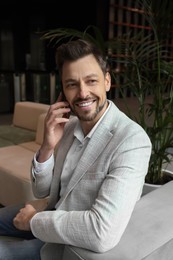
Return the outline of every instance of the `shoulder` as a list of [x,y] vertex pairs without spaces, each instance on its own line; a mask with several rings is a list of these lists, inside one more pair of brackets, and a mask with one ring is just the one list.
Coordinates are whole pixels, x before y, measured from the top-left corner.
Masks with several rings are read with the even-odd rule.
[[130,118],[123,112],[112,102],[111,101],[111,105],[109,111],[106,118],[105,119],[105,123],[109,124],[110,130],[113,133],[115,140],[118,136],[119,140],[123,141],[131,138],[134,140],[139,141],[139,143],[144,142],[144,141],[150,145],[150,140],[148,135],[141,125],[140,125],[136,122]]

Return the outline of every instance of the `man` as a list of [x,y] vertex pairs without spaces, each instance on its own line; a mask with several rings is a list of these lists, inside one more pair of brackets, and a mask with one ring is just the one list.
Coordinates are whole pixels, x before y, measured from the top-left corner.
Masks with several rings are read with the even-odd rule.
[[[6,259],[39,259],[39,253],[41,249],[41,259],[62,259],[64,246],[68,244],[84,248],[101,253],[113,248],[119,241],[128,223],[135,205],[141,194],[151,152],[151,143],[145,131],[136,123],[130,119],[116,107],[112,101],[107,100],[106,93],[110,90],[111,80],[106,63],[100,51],[90,43],[80,39],[62,45],[58,48],[56,57],[59,71],[61,77],[63,94],[55,104],[51,105],[45,120],[45,128],[43,144],[33,160],[31,176],[33,191],[37,198],[48,198],[48,204],[45,210],[42,210],[31,203],[22,208],[18,207],[4,208],[0,213],[0,235],[12,235],[27,238],[28,240],[15,242],[15,248],[5,242],[0,243],[0,256],[6,253]],[[8,247],[14,251],[7,252]],[[56,154],[54,162],[54,153],[56,149]],[[74,115],[69,118],[70,112]],[[33,258],[28,258],[31,253]],[[12,258],[8,257],[11,253]]]

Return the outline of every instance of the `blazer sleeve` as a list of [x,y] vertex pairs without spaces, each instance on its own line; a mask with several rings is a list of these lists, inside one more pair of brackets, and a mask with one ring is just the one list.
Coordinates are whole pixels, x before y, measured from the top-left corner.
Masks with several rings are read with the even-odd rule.
[[36,198],[43,198],[49,196],[51,184],[53,172],[54,164],[54,156],[52,156],[42,169],[38,171],[36,171],[36,169],[34,161],[35,158],[34,157],[31,166],[31,177],[32,189],[33,193]]
[[[151,152],[151,144],[149,139],[145,132],[141,130],[132,135],[128,135],[111,156],[109,164],[109,170],[99,190],[95,201],[89,210],[77,211],[68,211],[58,209],[54,211],[46,211],[38,213],[31,219],[31,229],[35,237],[46,242],[72,245],[75,246],[84,248],[101,253],[111,249],[118,243],[128,223],[136,203],[141,194],[145,176],[147,172],[149,160]],[[110,151],[104,151],[108,153]]]

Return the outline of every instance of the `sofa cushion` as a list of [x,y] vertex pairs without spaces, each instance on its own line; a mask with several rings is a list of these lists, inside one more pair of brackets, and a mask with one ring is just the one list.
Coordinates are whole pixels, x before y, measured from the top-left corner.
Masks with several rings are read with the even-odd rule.
[[30,141],[32,142],[27,142],[19,144],[19,146],[20,146],[31,151],[35,153],[36,152],[40,149],[40,145],[35,142],[36,141]]
[[7,206],[7,205],[20,203],[35,199],[35,198],[32,192],[30,177],[30,171],[31,163],[33,158],[34,152],[33,152],[18,145],[11,146],[0,148],[1,157],[0,155],[0,204]]
[[10,145],[18,144],[23,142],[27,142],[35,140],[36,135],[35,131],[33,131],[25,129],[18,127],[16,127],[12,125],[3,125],[1,126],[0,127],[0,147],[7,146],[7,144]]
[[36,139],[36,143],[40,145],[42,144],[44,132],[44,121],[47,113],[43,113],[45,114],[41,114],[39,117],[38,124],[37,124]]
[[13,125],[16,126],[27,129],[31,130],[36,131],[37,127],[38,117],[39,119],[40,114],[45,113],[48,111],[49,107],[49,105],[45,104],[32,102],[28,101],[25,101],[21,102],[17,102],[15,105],[13,120]]
[[14,145],[14,143],[8,140],[4,140],[6,139],[0,137],[0,147],[4,147],[12,145]]
[[22,143],[20,143],[20,147],[21,146],[34,152],[37,152],[39,149],[41,144],[42,144],[44,132],[44,121],[47,113],[46,113],[39,115],[39,118],[37,126],[36,136],[35,141],[28,142]]

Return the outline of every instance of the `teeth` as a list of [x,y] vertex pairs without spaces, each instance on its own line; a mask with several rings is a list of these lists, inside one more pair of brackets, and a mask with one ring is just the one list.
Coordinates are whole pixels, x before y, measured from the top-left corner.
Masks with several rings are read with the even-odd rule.
[[85,107],[90,105],[94,102],[86,102],[88,103],[84,103],[78,104],[78,106],[83,107]]

